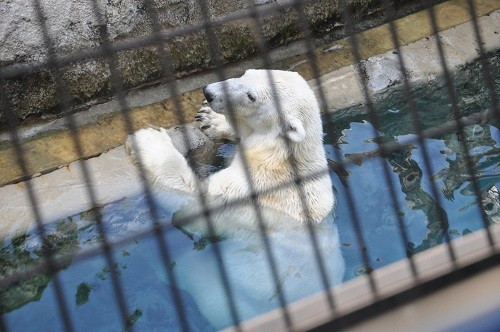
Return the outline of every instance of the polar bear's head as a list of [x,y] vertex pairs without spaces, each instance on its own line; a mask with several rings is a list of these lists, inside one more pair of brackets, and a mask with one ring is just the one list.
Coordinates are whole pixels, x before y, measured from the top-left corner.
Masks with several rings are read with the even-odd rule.
[[312,91],[305,80],[298,74],[294,72],[271,70],[247,70],[243,76],[211,84],[205,87],[203,92],[211,108],[216,112],[225,114],[227,119],[231,121],[241,132],[242,137],[254,134],[263,135],[269,138],[286,137],[293,143],[299,143],[305,140],[308,135],[316,141],[321,140],[322,130],[318,104]]

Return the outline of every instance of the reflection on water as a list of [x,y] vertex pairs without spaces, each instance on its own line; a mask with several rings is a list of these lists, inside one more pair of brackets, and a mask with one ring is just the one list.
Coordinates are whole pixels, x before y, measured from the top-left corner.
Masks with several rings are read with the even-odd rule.
[[[404,257],[410,252],[418,252],[445,241],[446,237],[453,239],[484,227],[468,170],[466,155],[457,133],[448,133],[434,139],[425,139],[424,144],[429,156],[431,175],[427,171],[422,154],[422,147],[416,143],[391,154],[387,159],[375,158],[365,159],[362,165],[352,165],[332,178],[340,198],[337,214],[347,263],[347,280],[368,269],[376,268]],[[482,196],[481,206],[485,211],[488,223],[500,223],[500,133],[497,122],[488,121],[464,127],[466,142]],[[361,107],[354,107],[344,112],[335,113],[331,118],[335,131],[327,134],[327,141],[337,142],[336,147],[344,158],[350,156],[375,150],[374,129],[370,123],[366,122],[367,110]],[[380,125],[379,132],[383,142],[406,141],[413,136],[414,132],[403,92],[393,88],[380,97],[376,109]],[[415,87],[414,94],[422,129],[427,129],[454,119],[450,104],[441,82],[437,81],[428,85]],[[461,115],[465,116],[482,111],[491,106],[488,92],[481,79],[480,66],[473,62],[456,75],[456,88]],[[350,219],[350,213],[345,208],[346,184],[358,203],[357,210],[367,244],[371,267],[364,266],[359,253],[360,249],[356,242]],[[392,182],[397,184],[399,211],[393,211],[381,163],[385,163],[392,171]],[[399,233],[396,213],[402,216],[410,243],[403,243]],[[500,61],[497,52],[489,59],[493,77],[500,77]],[[434,197],[431,182],[437,185],[438,197]],[[500,95],[500,81],[495,81],[495,92]],[[333,147],[328,146],[330,158],[334,160]]]
[[[431,174],[425,166],[422,155],[422,147],[415,143],[391,154],[386,158],[376,157],[365,159],[359,164],[349,164],[342,172],[330,173],[339,201],[336,212],[343,252],[346,262],[346,280],[443,242],[447,237],[453,239],[481,228],[483,224],[468,172],[466,155],[456,133],[448,133],[438,138],[425,140],[424,144],[429,154]],[[118,272],[128,304],[128,324],[143,329],[180,330],[171,288],[165,274],[165,269],[174,269],[185,257],[184,252],[205,249],[199,245],[199,238],[191,239],[176,228],[164,234],[173,260],[162,263],[156,241],[149,236],[113,249],[114,269]],[[117,330],[122,328],[110,276],[111,271],[101,254],[61,266],[58,272],[63,288],[70,317],[78,330]],[[103,243],[96,226],[96,215],[92,210],[52,223],[47,230],[50,246],[43,246],[34,232],[4,240],[0,252],[0,275],[5,276],[16,271],[21,271],[43,261],[43,253],[49,250],[56,255],[72,255]],[[0,289],[0,310],[9,328],[14,331],[57,330],[62,328],[51,277],[43,273],[5,289]],[[465,127],[466,140],[483,199],[481,206],[486,213],[488,223],[500,223],[500,131],[490,123],[481,123]],[[331,116],[335,132],[326,133],[325,148],[331,161],[336,163],[334,149],[338,149],[342,157],[375,150],[374,129],[366,120],[366,109],[354,108]],[[143,230],[151,224],[149,210],[143,196],[126,198],[100,209],[106,231],[113,241]],[[379,131],[385,142],[402,141],[414,134],[401,90],[389,91],[376,107],[382,125]],[[416,101],[424,129],[452,119],[449,103],[441,85],[437,83],[415,89]],[[467,115],[484,109],[488,104],[487,92],[478,80],[478,64],[472,64],[463,70],[457,87],[462,115]],[[213,330],[195,306],[190,293],[180,289],[180,295],[185,307],[189,326],[194,330]],[[357,243],[346,198],[348,187],[354,199],[367,248],[361,248]],[[384,164],[389,168],[397,194],[399,210],[394,211],[382,168]],[[404,244],[399,233],[398,217],[402,218],[409,242]],[[229,159],[234,151],[231,145],[223,145],[220,152],[222,159]],[[498,55],[492,62],[493,77],[499,77]],[[369,256],[369,267],[362,263],[360,252],[367,252]],[[166,213],[160,217],[162,223],[170,223],[171,215]],[[437,186],[439,197],[434,197],[431,182]],[[496,91],[500,93],[500,83],[496,82]]]
[[[165,281],[165,268],[175,269],[176,262],[172,261],[165,264],[161,261],[158,248],[152,237],[139,239],[125,245],[115,247],[113,268],[119,275],[127,301],[129,312],[127,324],[146,330],[178,330],[179,324],[172,295],[172,289]],[[122,327],[111,277],[111,270],[102,254],[67,264],[59,269],[58,273],[66,298],[67,310],[78,330],[107,331],[120,330]],[[38,275],[7,289],[0,289],[0,311],[4,316],[11,331],[48,331],[63,330],[52,281],[48,273]],[[88,211],[59,221],[48,227],[47,233],[52,245],[50,249],[56,256],[65,255],[72,257],[79,251],[92,249],[102,244],[102,238],[96,226],[97,220],[95,211]],[[141,231],[151,223],[149,209],[143,196],[126,198],[103,207],[100,211],[105,228],[111,242]],[[46,249],[40,243],[35,233],[5,240],[0,255],[0,274],[7,275],[14,271],[20,271],[43,261],[42,251]],[[208,325],[197,309],[190,295],[181,290],[180,295],[187,309],[187,316],[196,318],[189,322],[191,329],[201,331],[209,329]],[[176,230],[165,235],[174,255],[178,257],[182,251],[193,249],[193,242],[181,232]],[[160,215],[161,222],[165,223],[169,222],[171,214]]]
[[[2,276],[29,268],[39,262],[43,262],[43,258],[49,251],[61,254],[75,254],[80,248],[77,233],[77,227],[75,222],[70,218],[58,221],[52,226],[47,235],[48,243],[48,247],[41,244],[38,237],[32,235],[34,234],[18,236],[5,243],[0,252],[0,272]],[[22,283],[0,292],[0,312],[9,312],[18,308],[32,301],[40,299],[45,289],[51,280],[47,275],[40,274]]]
[[[429,177],[421,153],[422,148],[416,144],[392,153],[387,159],[375,158],[365,159],[361,165],[352,165],[346,168],[341,181],[336,175],[332,177],[340,198],[337,213],[347,266],[347,280],[367,269],[376,268],[407,256],[409,252],[416,253],[444,242],[447,236],[452,239],[483,227],[481,216],[466,167],[466,159],[454,133],[441,139],[426,139],[424,143],[430,155],[430,165],[434,175]],[[497,128],[487,125],[481,125],[484,135],[480,137],[468,136],[477,124],[466,128],[473,161],[477,174],[477,178],[483,199],[482,206],[486,213],[488,223],[500,222],[500,202],[498,190],[500,183],[500,132]],[[338,148],[344,156],[370,151],[376,147],[373,141],[373,129],[370,123],[351,123],[348,129],[343,130]],[[359,251],[365,249],[358,246],[345,200],[347,186],[357,202],[357,211],[367,244],[371,267],[363,266]],[[382,163],[386,163],[391,170],[392,182],[397,185],[399,211],[393,210],[382,168]],[[402,217],[409,239],[409,243],[403,243],[398,231],[398,215]],[[436,198],[433,194],[431,181],[436,185],[439,192]],[[332,147],[329,154],[333,160]]]

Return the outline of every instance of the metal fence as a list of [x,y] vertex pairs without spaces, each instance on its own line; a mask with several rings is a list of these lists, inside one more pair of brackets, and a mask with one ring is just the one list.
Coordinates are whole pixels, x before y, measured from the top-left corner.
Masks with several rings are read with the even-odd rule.
[[[318,249],[314,229],[309,227],[311,244],[315,250],[317,263],[331,319],[322,327],[344,328],[373,315],[393,308],[396,303],[404,303],[437,289],[441,286],[461,280],[464,276],[496,264],[500,261],[498,247],[490,228],[491,222],[483,205],[484,193],[464,130],[466,125],[484,120],[478,114],[462,117],[453,78],[441,40],[436,40],[445,88],[450,102],[454,120],[438,127],[424,130],[407,71],[395,22],[396,14],[393,3],[388,0],[380,1],[390,32],[403,80],[403,90],[416,138],[403,144],[385,143],[379,133],[379,120],[365,74],[357,35],[363,28],[356,24],[351,7],[344,1],[340,1],[342,32],[348,37],[368,112],[368,121],[374,126],[377,148],[372,154],[360,155],[346,161],[338,150],[334,150],[341,170],[374,156],[387,156],[412,144],[420,145],[426,174],[435,174],[424,139],[448,132],[457,133],[465,157],[467,177],[471,183],[476,203],[480,208],[482,220],[490,250],[488,257],[467,265],[455,263],[459,258],[448,232],[443,231],[444,245],[453,268],[440,278],[426,280],[420,276],[412,252],[408,251],[407,261],[410,267],[413,281],[408,290],[386,297],[382,295],[371,270],[366,272],[369,288],[375,300],[358,310],[346,313],[339,305],[323,267],[324,258]],[[47,62],[0,68],[0,88],[2,108],[15,149],[17,162],[27,180],[31,175],[26,166],[26,154],[20,136],[16,117],[4,88],[7,80],[43,70],[49,70],[54,74],[59,107],[64,113],[79,156],[83,159],[84,155],[79,133],[72,110],[73,106],[63,73],[66,65],[90,59],[105,59],[110,71],[114,90],[129,133],[133,134],[133,126],[129,115],[131,110],[126,97],[127,90],[118,69],[117,56],[119,52],[147,46],[154,46],[158,52],[163,72],[162,77],[167,81],[171,96],[179,96],[172,59],[164,43],[171,38],[203,31],[207,37],[215,72],[219,81],[227,79],[226,67],[221,58],[215,28],[244,18],[252,20],[258,48],[256,52],[266,69],[271,66],[267,43],[261,36],[260,19],[270,12],[291,8],[296,13],[313,75],[319,81],[320,73],[314,49],[314,40],[303,8],[314,1],[300,0],[281,2],[262,7],[252,5],[240,13],[212,20],[205,1],[197,1],[204,20],[198,24],[168,31],[162,30],[151,0],[144,0],[144,6],[152,27],[153,34],[119,43],[111,43],[105,22],[96,0],[91,1],[95,17],[99,20],[101,46],[65,56],[58,56],[39,0],[32,0],[47,53]],[[161,222],[158,209],[154,202],[153,192],[140,162],[138,166],[153,225],[130,237],[110,240],[99,209],[93,186],[95,179],[83,160],[80,165],[85,179],[88,198],[96,208],[97,227],[102,240],[101,246],[70,255],[62,255],[54,250],[39,208],[39,200],[29,181],[24,182],[36,222],[38,235],[43,247],[44,259],[31,267],[21,270],[3,271],[0,281],[0,292],[41,274],[47,275],[52,279],[58,307],[58,317],[67,331],[78,329],[68,312],[69,302],[58,272],[69,263],[104,254],[110,275],[123,329],[133,329],[130,307],[116,265],[116,247],[154,234],[164,266],[164,272],[173,288],[173,297],[180,330],[191,330],[185,308],[185,301],[175,286],[179,282],[169,266],[171,250],[163,235],[173,226]],[[474,1],[468,0],[471,21],[478,50],[484,84],[487,88],[490,105],[486,115],[490,123],[500,123],[500,115],[494,80],[482,41]],[[213,242],[213,246],[225,293],[219,296],[227,298],[227,307],[236,330],[242,328],[240,315],[233,300],[238,290],[231,287],[227,271],[230,267],[222,258],[218,242]],[[276,259],[268,241],[261,208],[257,203],[260,193],[253,190],[251,176],[247,173],[245,179],[254,195],[246,198],[253,203],[254,212],[260,222],[262,240],[266,247],[269,270],[278,289],[280,280]],[[402,243],[409,242],[401,207],[396,192],[396,187],[388,163],[382,163],[382,179],[387,186]],[[351,222],[354,226],[360,248],[367,248],[351,188],[347,184],[345,191]],[[446,217],[443,213],[440,189],[435,181],[429,181],[429,186],[442,229],[447,230]],[[278,292],[280,306],[279,315],[286,329],[296,329],[284,292]],[[293,185],[298,183],[300,197],[307,195],[301,188],[302,184],[318,175],[312,174],[302,178],[298,176],[296,162],[291,153],[290,164],[296,176]],[[178,97],[173,97],[176,121],[180,123],[191,122],[184,114]],[[426,6],[433,34],[439,34],[436,14],[430,1]],[[201,215],[210,227],[213,211],[206,205]],[[360,254],[366,267],[370,265],[369,250],[362,250]],[[320,105],[329,105],[324,93],[318,83]],[[205,203],[201,180],[196,184],[201,203]],[[0,330],[8,331],[3,312],[0,312]],[[306,219],[311,220],[307,201],[302,199]],[[327,121],[327,131],[334,132],[333,123]],[[244,204],[246,199],[227,204]],[[243,156],[243,166],[249,162]],[[278,98],[276,109],[281,110]],[[234,109],[229,103],[228,110]],[[280,111],[279,118],[284,119]],[[184,137],[188,141],[187,132]]]

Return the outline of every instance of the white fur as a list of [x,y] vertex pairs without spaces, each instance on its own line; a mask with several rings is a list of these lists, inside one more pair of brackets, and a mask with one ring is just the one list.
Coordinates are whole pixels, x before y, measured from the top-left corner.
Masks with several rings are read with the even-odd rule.
[[236,136],[233,129],[226,120],[224,115],[212,111],[212,109],[207,105],[209,104],[205,101],[202,106],[198,112],[197,119],[200,123],[199,125],[207,136],[213,140],[223,140],[234,141],[236,140]]
[[[200,126],[211,138],[235,140],[239,133],[239,148],[232,163],[226,168],[213,174],[204,180],[197,179],[185,159],[174,147],[166,131],[149,129],[140,130],[127,139],[126,148],[134,159],[139,159],[161,205],[175,213],[173,222],[203,235],[210,235],[207,221],[203,216],[202,201],[211,211],[210,220],[216,235],[225,238],[219,245],[223,254],[236,303],[242,318],[247,318],[276,306],[278,302],[276,292],[283,291],[289,302],[322,289],[308,231],[308,224],[316,231],[320,251],[325,257],[325,268],[331,284],[337,284],[343,279],[344,263],[341,257],[337,229],[330,217],[335,201],[322,142],[323,135],[319,107],[314,95],[303,78],[296,73],[280,71],[248,70],[242,77],[211,84],[204,91],[212,97],[209,106],[204,105],[197,116]],[[177,261],[176,272],[182,275],[180,286],[191,292],[204,315],[218,328],[230,323],[226,302],[214,261],[206,258],[213,249],[210,245],[202,252],[185,253],[191,258]],[[267,230],[277,264],[281,288],[277,289],[271,277],[265,247],[259,234],[261,225]],[[296,183],[297,176],[303,178],[299,187]],[[251,198],[256,193],[257,209]],[[230,204],[239,199],[241,204]]]

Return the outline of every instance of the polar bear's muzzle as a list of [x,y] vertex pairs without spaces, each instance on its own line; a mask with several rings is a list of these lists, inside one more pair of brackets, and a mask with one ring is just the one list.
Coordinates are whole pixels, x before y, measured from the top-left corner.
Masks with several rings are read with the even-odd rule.
[[203,93],[208,104],[215,112],[224,114],[227,113],[227,109],[238,110],[239,115],[247,115],[253,112],[259,106],[256,102],[257,98],[256,93],[246,86],[241,80],[241,78],[235,78],[209,84],[203,88]]
[[208,103],[212,102],[215,98],[214,94],[208,88],[208,86],[205,86],[203,89],[203,93]]
[[218,83],[213,83],[208,85],[203,88],[203,93],[205,97],[205,98],[209,105],[215,112],[220,113],[224,113],[223,100],[221,94],[227,94],[227,92],[222,90]]
[[[225,113],[224,110],[226,106],[226,101],[231,98],[230,93],[229,95],[228,87],[225,83],[221,82],[216,82],[218,83],[213,83],[208,85],[203,88],[203,93],[205,98],[209,105],[215,112],[220,113]],[[228,102],[235,102],[232,100]]]

